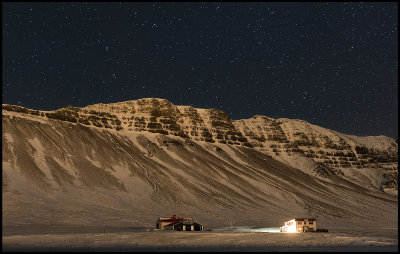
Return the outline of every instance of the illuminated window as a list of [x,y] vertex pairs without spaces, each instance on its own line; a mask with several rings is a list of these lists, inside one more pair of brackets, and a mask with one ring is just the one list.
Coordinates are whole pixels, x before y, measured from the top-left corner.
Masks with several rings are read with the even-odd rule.
[[313,224],[313,221],[309,221],[309,224]]
[[303,223],[300,221],[298,221],[298,224],[301,225]]

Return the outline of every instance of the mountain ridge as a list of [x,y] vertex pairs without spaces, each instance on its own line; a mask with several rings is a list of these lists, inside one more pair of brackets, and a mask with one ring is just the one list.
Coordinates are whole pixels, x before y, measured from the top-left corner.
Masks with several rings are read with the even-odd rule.
[[[197,109],[190,106],[176,106],[166,100],[155,100],[151,98],[123,102],[115,104],[95,104],[80,108],[70,106],[52,111],[40,111],[6,104],[2,104],[3,138],[3,196],[5,201],[3,210],[5,224],[47,222],[53,208],[62,214],[62,223],[95,224],[100,220],[112,223],[141,223],[148,226],[156,216],[169,214],[195,215],[209,225],[226,223],[223,218],[232,216],[238,223],[255,224],[261,216],[265,222],[281,221],[290,216],[315,216],[335,225],[340,217],[348,223],[370,219],[378,221],[383,215],[395,220],[397,200],[397,144],[391,138],[353,137],[304,122],[288,119],[277,119],[261,116],[232,121],[223,111],[216,109]],[[20,209],[30,203],[30,209]]]
[[[119,102],[101,103],[90,104],[82,107],[74,106],[69,105],[67,106],[52,110],[35,110],[33,111],[48,112],[53,112],[58,111],[63,109],[74,108],[82,108],[91,107],[97,105],[111,105],[115,104],[117,105],[123,103],[130,102],[134,102],[140,100],[151,100],[153,99],[162,101],[166,101],[173,104],[166,99],[153,97],[149,97],[145,98],[140,99],[123,101]],[[313,124],[305,120],[297,118],[278,117],[278,118],[271,117],[264,115],[256,114],[248,118],[232,119],[228,116],[232,121],[247,120],[254,118],[266,118],[276,120],[289,120],[302,122],[318,126],[320,125]],[[349,134],[342,132],[330,128],[319,126],[328,130],[337,132],[344,135],[360,137],[387,137],[391,139],[395,140],[395,138],[389,136],[383,135],[363,135]],[[223,110],[215,108],[201,108],[185,105],[174,105],[180,107],[189,107],[197,109],[204,109],[220,111],[225,113]],[[31,110],[30,108],[22,106],[10,104],[3,103],[2,105],[12,107],[16,107],[24,109]]]
[[[256,115],[248,119],[232,120],[223,110],[213,109],[202,109],[189,106],[175,106],[166,99],[154,98],[142,98],[144,99],[105,104],[101,103],[86,106],[81,108],[69,106],[53,111],[39,111],[11,105],[3,104],[3,110],[31,112],[30,114],[40,115],[45,117],[77,123],[95,127],[128,131],[145,131],[183,137],[199,141],[225,143],[233,145],[242,145],[250,147],[258,147],[268,153],[278,155],[283,152],[288,154],[295,153],[301,153],[327,166],[341,167],[341,165],[355,167],[364,167],[364,165],[378,167],[383,163],[397,163],[397,144],[394,139],[383,135],[362,137],[345,134],[309,123],[301,119],[275,118],[260,115]],[[336,163],[325,155],[316,157],[315,153],[321,151],[325,154],[340,151],[350,155],[340,163]],[[317,152],[314,148],[314,155],[306,149],[311,147],[320,148]],[[372,153],[371,157],[364,156]],[[269,145],[272,150],[265,147]]]

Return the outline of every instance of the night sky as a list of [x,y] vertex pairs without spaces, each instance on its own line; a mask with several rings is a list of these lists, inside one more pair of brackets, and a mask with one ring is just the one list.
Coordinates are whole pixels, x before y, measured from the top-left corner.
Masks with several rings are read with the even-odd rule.
[[398,3],[338,3],[238,2],[234,3],[194,2],[189,3],[151,2],[146,3],[126,2],[120,3],[114,2],[14,3],[2,3],[2,47],[3,59],[2,102],[42,110],[53,110],[70,105],[79,107],[97,103],[110,103],[149,97],[164,98],[176,105],[191,105],[198,108],[215,108],[223,110],[233,119],[249,118],[257,114],[277,118],[283,117],[299,119],[347,134],[360,135],[385,135],[398,138]]

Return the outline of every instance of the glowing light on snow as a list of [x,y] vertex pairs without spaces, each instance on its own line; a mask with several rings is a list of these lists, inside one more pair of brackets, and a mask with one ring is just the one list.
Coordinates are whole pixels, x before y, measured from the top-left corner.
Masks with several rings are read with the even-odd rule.
[[280,228],[278,227],[273,227],[269,228],[259,228],[253,229],[250,231],[255,232],[280,232]]
[[229,228],[225,228],[221,230],[226,230],[238,232],[267,232],[276,233],[280,232],[280,228],[278,227],[262,228],[258,228],[246,226],[235,226],[237,227]]
[[298,232],[296,230],[296,223],[295,219],[293,219],[287,222],[285,222],[286,232],[287,233],[294,233]]

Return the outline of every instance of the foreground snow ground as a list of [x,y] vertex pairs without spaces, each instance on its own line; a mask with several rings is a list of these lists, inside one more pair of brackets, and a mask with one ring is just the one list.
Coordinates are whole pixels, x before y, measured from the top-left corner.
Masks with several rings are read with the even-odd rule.
[[264,252],[273,251],[398,251],[398,237],[397,228],[354,229],[352,232],[347,229],[338,229],[332,230],[328,233],[292,233],[251,232],[220,230],[216,229],[210,231],[194,232],[157,231],[141,228],[108,228],[94,227],[90,228],[56,227],[48,227],[40,230],[33,228],[15,228],[3,229],[3,251],[260,251]]

